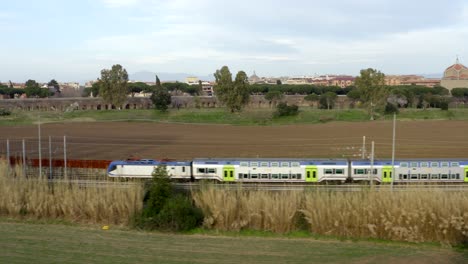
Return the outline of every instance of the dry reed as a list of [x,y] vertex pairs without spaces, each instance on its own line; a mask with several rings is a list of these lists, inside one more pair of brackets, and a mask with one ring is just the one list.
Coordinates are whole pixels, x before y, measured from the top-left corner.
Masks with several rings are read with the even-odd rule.
[[248,229],[268,231],[283,233],[303,229],[305,224],[307,231],[316,234],[352,238],[372,238],[416,242],[439,242],[453,244],[466,244],[468,240],[468,192],[445,192],[438,190],[421,190],[401,192],[379,191],[345,192],[305,191],[274,192],[260,191],[225,190],[207,187],[194,194],[195,201],[205,214],[204,227],[222,230],[235,230]]
[[109,183],[103,186],[81,186],[77,183],[50,183],[46,180],[25,178],[21,167],[16,167],[9,169],[4,162],[0,164],[0,215],[11,217],[22,217],[37,219],[58,219],[76,223],[109,224],[127,225],[135,215],[140,212],[142,208],[143,190],[142,186],[137,184],[127,186],[123,186],[118,183]]

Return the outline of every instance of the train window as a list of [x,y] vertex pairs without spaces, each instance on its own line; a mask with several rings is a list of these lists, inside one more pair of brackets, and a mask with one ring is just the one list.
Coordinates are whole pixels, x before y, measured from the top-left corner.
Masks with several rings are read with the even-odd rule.
[[418,174],[411,174],[411,180],[417,180],[418,178]]
[[311,177],[315,179],[316,177],[316,171],[313,171],[313,176]]
[[406,162],[402,162],[401,164],[400,162],[400,167],[408,167],[408,163]]
[[271,162],[271,167],[279,167],[279,162]]
[[224,177],[227,178],[228,176],[228,172],[226,171],[224,171]]
[[418,167],[418,162],[411,162],[410,165],[410,167],[414,168]]
[[302,173],[301,175],[300,173],[296,175],[297,180],[298,179],[301,179],[302,177]]
[[459,162],[452,162],[451,165],[451,167],[459,167],[459,165],[460,167]]
[[230,177],[233,178],[234,177],[234,173],[231,169],[230,173]]
[[261,177],[263,179],[268,179],[269,177],[269,175],[267,174],[262,174]]
[[185,172],[186,170],[185,166],[182,167],[182,172]]
[[171,167],[171,170],[175,170],[175,167]]
[[424,180],[428,179],[428,174],[421,174],[421,175],[420,179],[423,180],[424,178]]
[[324,174],[333,174],[333,169],[324,169]]
[[307,171],[306,173],[306,177],[309,178],[310,178],[310,171]]
[[199,168],[197,169],[198,173],[205,173],[205,168]]
[[402,174],[399,174],[399,180],[402,180]]
[[425,168],[429,167],[429,163],[427,162],[421,162],[421,167]]
[[363,169],[355,169],[354,172],[356,174],[365,174],[365,170]]
[[248,174],[243,174],[243,178],[245,179],[248,179]]
[[250,167],[258,167],[258,162],[250,162]]
[[386,178],[387,178],[387,172],[384,172],[384,173],[383,177]]
[[403,174],[403,179],[406,180],[408,179],[408,175],[407,174]]
[[441,179],[448,179],[448,175],[446,174],[441,174]]
[[250,177],[252,179],[257,179],[258,178],[258,174],[251,174]]
[[449,167],[449,163],[447,162],[441,162],[441,167]]
[[439,167],[438,162],[431,162],[431,167]]
[[457,174],[450,174],[450,178],[453,179],[458,179],[457,176]]
[[281,167],[289,167],[289,162],[281,162]]
[[456,175],[456,179],[460,179],[460,174],[458,172]]
[[216,169],[214,168],[208,168],[207,171],[207,173],[216,173]]
[[437,174],[431,174],[431,179],[435,180],[439,179],[439,175]]
[[274,179],[279,179],[279,175],[277,174],[271,174],[271,178]]
[[344,174],[344,169],[336,169],[335,172],[335,174]]
[[281,174],[281,178],[284,179],[289,179],[289,174]]
[[291,174],[291,179],[296,179],[296,174]]
[[300,163],[298,162],[291,162],[291,167],[300,167]]
[[269,166],[268,162],[261,162],[260,165],[260,167],[268,167]]
[[240,167],[248,167],[248,162],[240,162]]

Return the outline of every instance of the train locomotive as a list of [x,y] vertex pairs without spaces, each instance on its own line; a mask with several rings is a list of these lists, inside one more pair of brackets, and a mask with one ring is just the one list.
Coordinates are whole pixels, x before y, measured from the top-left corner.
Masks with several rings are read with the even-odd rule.
[[167,171],[171,178],[179,180],[211,180],[221,182],[280,183],[334,183],[372,181],[379,183],[390,183],[433,182],[468,183],[468,159],[424,159],[396,160],[393,167],[391,160],[376,160],[372,162],[368,160],[326,159],[281,159],[237,158],[229,159],[225,158],[215,159],[202,158],[189,161],[162,161],[146,159],[138,160],[113,161],[108,165],[107,176],[115,178],[151,178],[154,169],[160,166],[166,166]]

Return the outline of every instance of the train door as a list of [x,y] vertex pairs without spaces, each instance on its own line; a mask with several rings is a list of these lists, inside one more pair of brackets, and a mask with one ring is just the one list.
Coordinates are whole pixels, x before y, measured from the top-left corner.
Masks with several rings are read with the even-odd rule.
[[392,167],[390,166],[384,166],[382,170],[382,182],[387,183],[391,183],[392,181]]
[[227,182],[231,182],[235,181],[234,176],[234,166],[224,166],[223,169],[223,180]]
[[318,182],[318,171],[316,166],[306,166],[306,182]]
[[468,182],[468,165],[467,167],[465,167],[464,172],[465,178],[464,176],[464,181],[467,182]]

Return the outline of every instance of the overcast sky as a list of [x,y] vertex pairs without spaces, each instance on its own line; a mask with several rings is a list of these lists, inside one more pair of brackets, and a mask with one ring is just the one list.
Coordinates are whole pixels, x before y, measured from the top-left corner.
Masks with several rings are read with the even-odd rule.
[[9,80],[21,82],[31,79],[46,81],[54,78],[60,81],[81,81],[98,77],[101,69],[120,63],[131,73],[141,71],[187,73],[198,75],[208,75],[224,65],[228,65],[232,71],[245,70],[249,76],[255,70],[259,76],[305,75],[335,73],[357,75],[360,69],[373,67],[387,74],[442,73],[444,69],[454,63],[458,54],[462,63],[468,64],[468,1],[456,0],[446,1],[424,0],[351,0],[345,1],[285,0],[119,0],[18,0],[1,2],[0,14],[0,81],[4,82]]

